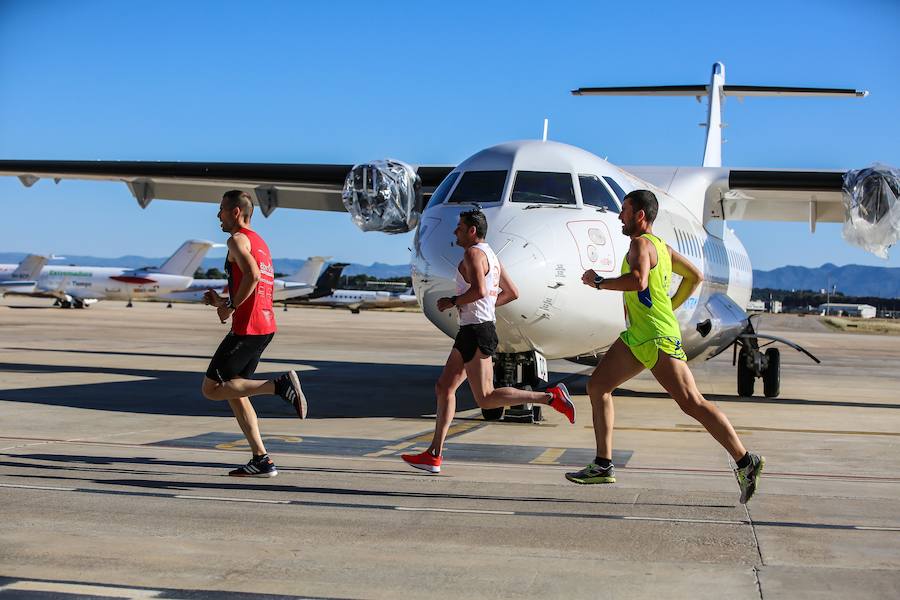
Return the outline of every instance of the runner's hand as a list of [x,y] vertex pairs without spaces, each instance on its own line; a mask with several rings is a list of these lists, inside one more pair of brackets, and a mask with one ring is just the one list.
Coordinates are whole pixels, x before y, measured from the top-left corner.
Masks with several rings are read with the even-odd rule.
[[593,269],[589,269],[584,272],[582,276],[582,280],[583,284],[588,285],[589,287],[596,288],[595,281],[596,273]]
[[223,305],[217,307],[217,313],[219,318],[222,323],[226,323],[226,322],[231,316],[233,312],[233,309]]
[[437,306],[438,310],[442,312],[450,309],[454,307],[454,305],[449,297],[443,297],[438,299]]
[[224,299],[215,291],[209,288],[203,295],[203,300],[205,304],[213,306],[218,307],[224,303]]

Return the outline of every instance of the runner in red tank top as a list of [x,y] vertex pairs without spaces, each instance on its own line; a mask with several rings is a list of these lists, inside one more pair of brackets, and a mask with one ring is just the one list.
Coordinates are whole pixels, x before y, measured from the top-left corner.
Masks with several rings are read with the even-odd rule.
[[276,468],[266,451],[259,432],[257,417],[248,397],[265,394],[276,394],[293,407],[300,418],[306,418],[307,405],[296,371],[290,371],[272,380],[251,380],[262,353],[274,336],[276,327],[272,302],[273,297],[274,271],[269,250],[262,238],[249,227],[253,209],[250,194],[234,189],[223,196],[218,215],[223,231],[230,233],[225,269],[228,274],[229,298],[223,298],[210,288],[204,295],[205,303],[217,307],[218,317],[223,324],[232,318],[231,330],[220,345],[210,363],[202,384],[202,394],[210,400],[227,400],[254,454],[248,463],[229,472],[233,476],[272,477],[278,474]]

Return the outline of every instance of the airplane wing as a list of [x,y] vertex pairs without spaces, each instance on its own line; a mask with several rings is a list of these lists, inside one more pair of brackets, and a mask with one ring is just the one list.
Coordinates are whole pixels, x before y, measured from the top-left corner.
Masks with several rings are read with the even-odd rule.
[[[120,181],[124,183],[143,209],[154,199],[161,199],[219,203],[225,192],[234,189],[252,190],[264,215],[269,216],[276,207],[346,212],[342,197],[344,184],[355,165],[341,164],[226,163],[126,161],[0,160],[0,175],[15,176],[28,188],[41,178],[51,178],[57,182],[64,179]],[[409,167],[420,177],[423,195],[427,197],[453,168],[448,166]]]
[[727,184],[720,188],[720,202],[708,204],[710,212],[706,218],[723,218],[730,220],[810,221],[812,227],[817,222],[843,222],[845,215],[843,199],[845,171],[794,171],[729,169],[727,175]]

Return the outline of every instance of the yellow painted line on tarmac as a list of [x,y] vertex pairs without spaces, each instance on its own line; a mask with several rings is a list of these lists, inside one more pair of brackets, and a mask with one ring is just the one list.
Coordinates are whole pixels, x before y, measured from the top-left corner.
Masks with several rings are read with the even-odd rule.
[[[740,427],[735,427],[735,431],[749,431],[772,432],[795,433],[806,433],[821,434],[844,435],[877,436],[900,436],[900,432],[855,431],[853,430],[826,430],[814,429],[792,428],[781,428],[754,426],[742,426]],[[695,425],[685,424],[680,424],[676,427],[687,429],[696,427]]]
[[[225,450],[237,449],[242,450],[249,448],[249,442],[243,438],[230,442],[222,443],[215,446],[215,448]],[[290,443],[301,443],[303,438],[291,436],[271,435],[273,436],[262,436],[262,441],[270,441],[275,440]]]
[[[482,426],[485,422],[481,421],[482,422],[466,422],[454,424],[449,427],[447,435],[447,439],[457,436],[474,428]],[[433,432],[427,432],[405,441],[412,443],[416,443],[431,442],[433,438]]]
[[530,461],[530,464],[555,465],[559,464],[558,460],[565,451],[565,449],[559,448],[548,448],[536,458]]
[[390,455],[394,454],[396,451],[392,449],[384,449],[382,450],[365,454],[364,457],[378,457]]

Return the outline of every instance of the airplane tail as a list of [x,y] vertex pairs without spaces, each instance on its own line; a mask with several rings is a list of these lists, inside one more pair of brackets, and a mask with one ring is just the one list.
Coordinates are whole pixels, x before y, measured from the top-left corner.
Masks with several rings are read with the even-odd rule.
[[33,281],[38,279],[41,271],[48,261],[49,256],[32,254],[25,257],[19,264],[11,275],[11,279],[16,280],[28,280]]
[[728,96],[735,96],[741,99],[748,96],[759,97],[865,97],[869,92],[852,89],[832,88],[725,85],[725,67],[720,61],[712,65],[712,73],[709,85],[628,86],[620,87],[589,87],[572,90],[572,94],[578,96],[596,95],[601,96],[694,96],[699,103],[703,95],[707,97],[708,105],[707,122],[699,124],[707,129],[702,167],[722,167],[722,130],[726,126],[722,121],[724,98]]
[[338,287],[343,270],[349,263],[332,263],[321,275],[317,281],[314,291],[307,297],[313,299],[331,295]]
[[192,277],[201,264],[207,253],[211,248],[218,245],[212,242],[201,240],[188,240],[182,244],[180,248],[158,269],[158,272],[168,274]]
[[311,285],[316,283],[323,269],[325,262],[330,257],[314,256],[308,259],[295,273],[285,279],[285,281],[304,283]]

